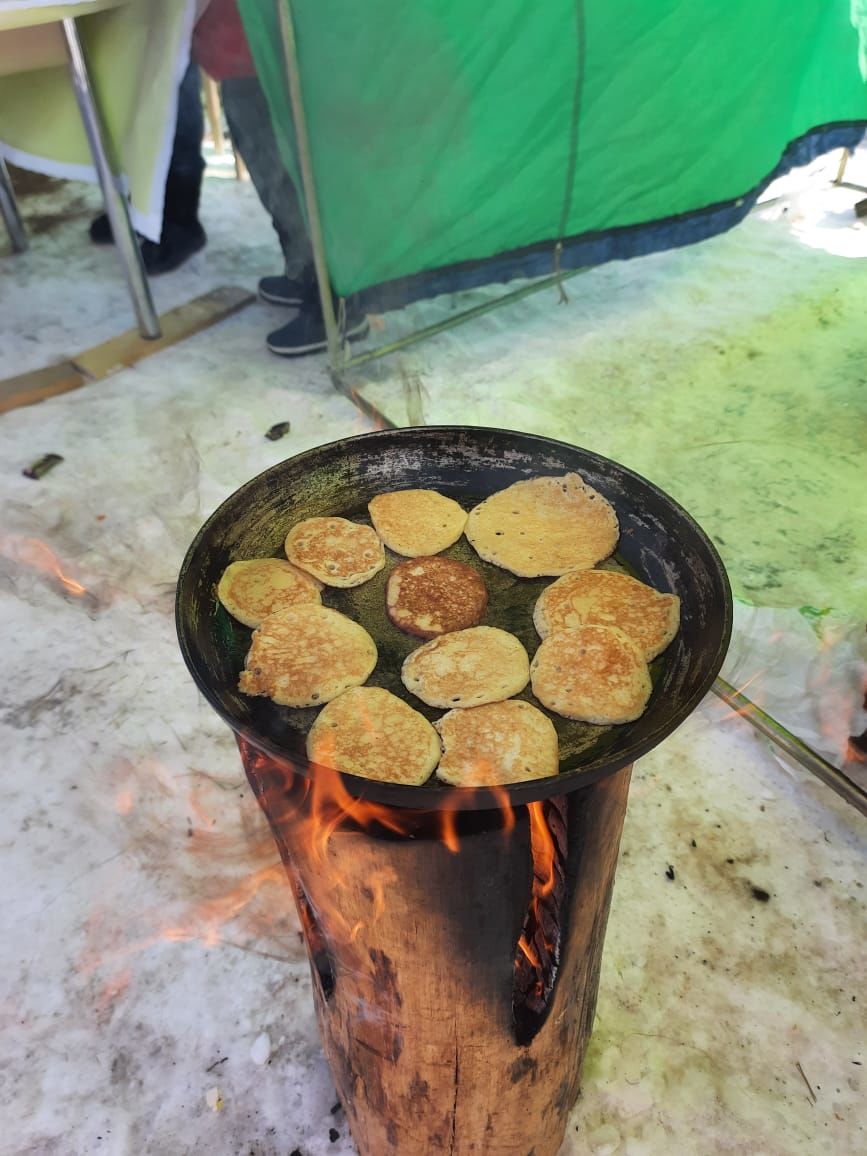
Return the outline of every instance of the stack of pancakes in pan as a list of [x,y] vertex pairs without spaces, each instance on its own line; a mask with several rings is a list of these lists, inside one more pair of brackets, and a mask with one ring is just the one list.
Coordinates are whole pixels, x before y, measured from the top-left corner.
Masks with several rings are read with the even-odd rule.
[[[224,573],[216,594],[230,614],[255,630],[238,688],[288,707],[322,707],[307,735],[307,753],[312,763],[359,776],[410,785],[421,785],[433,774],[455,786],[491,786],[556,775],[559,769],[558,737],[549,713],[587,723],[611,725],[633,721],[644,711],[652,690],[648,663],[669,645],[679,626],[679,598],[656,590],[617,569],[596,568],[615,551],[620,530],[614,507],[575,472],[564,476],[530,478],[495,493],[467,512],[454,500],[433,490],[411,489],[376,495],[368,505],[372,526],[334,516],[309,518],[291,527],[285,541],[286,559],[264,558],[233,562]],[[368,582],[387,565],[386,549],[404,558],[390,572],[384,589],[387,617],[401,632],[426,640],[403,661],[400,680],[411,697],[446,712],[431,722],[402,697],[366,683],[378,663],[377,643],[357,621],[322,604],[322,587],[351,588]],[[475,567],[442,554],[464,534],[478,557],[521,578],[555,577],[535,601],[532,621],[542,641],[531,661],[522,641],[505,630],[481,624],[489,607],[485,580]]]

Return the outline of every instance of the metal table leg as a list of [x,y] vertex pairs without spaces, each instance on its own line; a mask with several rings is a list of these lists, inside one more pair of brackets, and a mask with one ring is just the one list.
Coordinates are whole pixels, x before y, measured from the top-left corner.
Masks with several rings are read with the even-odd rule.
[[126,202],[119,190],[107,155],[106,140],[102,119],[95,101],[74,17],[61,21],[69,59],[69,66],[78,105],[99,179],[116,248],[119,256],[142,336],[148,338],[158,338],[161,334],[159,322],[152,299],[138,242],[132,227]]
[[23,222],[19,213],[14,191],[4,159],[0,155],[0,209],[11,239],[13,250],[18,253],[23,252],[28,248],[28,241]]

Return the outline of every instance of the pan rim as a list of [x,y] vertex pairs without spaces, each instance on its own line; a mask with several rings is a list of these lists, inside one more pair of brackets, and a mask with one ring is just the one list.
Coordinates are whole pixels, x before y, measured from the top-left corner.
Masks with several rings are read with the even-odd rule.
[[[541,450],[581,454],[599,471],[624,475],[662,502],[691,527],[707,556],[720,587],[720,622],[715,649],[693,691],[660,719],[649,733],[620,750],[601,753],[584,764],[554,776],[495,788],[456,787],[437,783],[433,778],[421,787],[382,782],[338,772],[349,795],[415,811],[501,809],[504,791],[515,806],[582,789],[628,766],[657,746],[685,721],[709,691],[726,657],[732,631],[733,609],[730,581],[718,551],[705,531],[679,502],[638,472],[595,451],[554,438],[498,427],[470,425],[435,425],[369,431],[323,443],[272,464],[229,494],[204,521],[187,549],[178,576],[175,603],[175,621],[181,653],[199,691],[229,728],[253,747],[295,772],[308,775],[307,762],[230,714],[198,661],[182,603],[192,563],[226,507],[267,484],[264,479],[292,463],[294,468],[303,467],[303,462],[363,443],[409,441],[420,436],[459,439],[463,434],[520,439],[529,455],[535,442]],[[436,794],[436,802],[423,801],[418,793]]]

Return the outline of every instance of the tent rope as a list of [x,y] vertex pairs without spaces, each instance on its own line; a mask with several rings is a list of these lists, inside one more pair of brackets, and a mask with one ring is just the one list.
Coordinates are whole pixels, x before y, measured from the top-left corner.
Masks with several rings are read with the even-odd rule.
[[554,252],[554,275],[558,278],[557,285],[559,295],[558,300],[558,304],[567,304],[569,299],[562,282],[561,258],[562,250],[562,241],[558,240],[555,245]]
[[340,297],[338,302],[337,323],[338,333],[339,337],[338,342],[340,350],[344,350],[347,343],[347,338],[346,333],[347,329],[346,308],[346,298]]
[[574,190],[575,174],[579,141],[579,130],[586,65],[586,21],[584,0],[576,0],[575,6],[576,24],[576,70],[570,127],[569,146],[564,194],[554,253],[554,274],[558,279],[559,303],[568,303],[568,298],[561,279],[561,258],[563,247],[563,239],[566,234]]

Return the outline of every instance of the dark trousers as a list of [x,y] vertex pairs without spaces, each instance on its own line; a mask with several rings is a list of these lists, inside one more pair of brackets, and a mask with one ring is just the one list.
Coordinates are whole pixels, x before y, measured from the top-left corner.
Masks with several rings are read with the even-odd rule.
[[227,79],[221,83],[221,98],[233,143],[243,159],[260,200],[270,215],[283,253],[286,275],[292,278],[300,277],[313,267],[313,258],[305,221],[294,185],[283,164],[272,128],[268,104],[256,77]]
[[177,117],[172,154],[166,182],[163,222],[181,225],[188,225],[198,221],[198,209],[205,163],[201,148],[204,129],[200,72],[197,65],[191,61],[179,86]]

